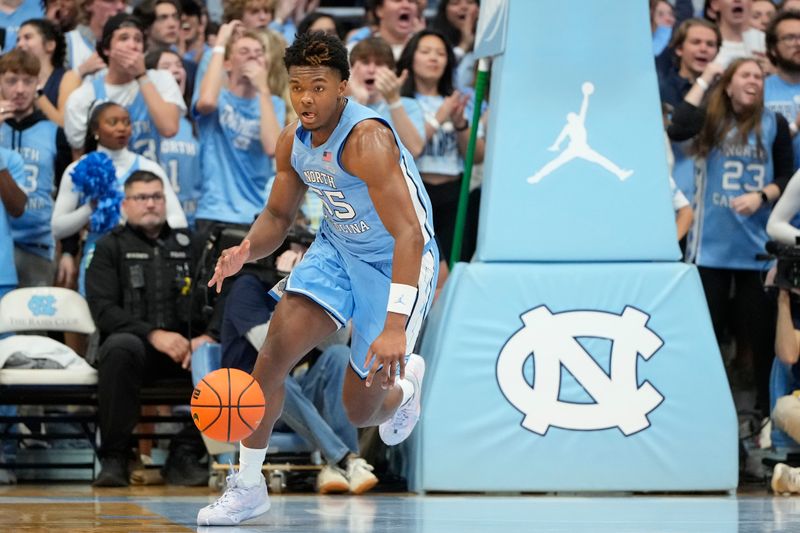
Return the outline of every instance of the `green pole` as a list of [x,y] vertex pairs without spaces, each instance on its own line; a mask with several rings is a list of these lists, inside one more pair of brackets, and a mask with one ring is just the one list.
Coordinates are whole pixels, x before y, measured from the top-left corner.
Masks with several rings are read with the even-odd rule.
[[481,58],[479,63],[475,91],[475,102],[471,124],[470,134],[467,148],[456,217],[453,244],[449,264],[450,270],[460,260],[464,230],[466,219],[468,198],[472,172],[475,147],[477,139],[477,133],[481,112],[482,103],[489,69],[489,58]]

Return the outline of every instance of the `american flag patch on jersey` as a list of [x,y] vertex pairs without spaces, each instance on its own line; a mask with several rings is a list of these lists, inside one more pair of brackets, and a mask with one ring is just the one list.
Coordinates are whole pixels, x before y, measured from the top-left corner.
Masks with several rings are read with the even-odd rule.
[[330,162],[332,159],[332,155],[330,151],[324,151],[323,154],[323,158],[322,156],[323,161]]

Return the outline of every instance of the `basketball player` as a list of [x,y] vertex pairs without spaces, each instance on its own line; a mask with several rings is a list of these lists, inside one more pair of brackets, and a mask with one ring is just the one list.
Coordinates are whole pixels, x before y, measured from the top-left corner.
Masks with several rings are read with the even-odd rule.
[[344,97],[349,75],[347,51],[338,39],[319,33],[298,36],[283,58],[288,71],[292,104],[300,120],[283,130],[276,146],[276,178],[268,203],[240,245],[223,251],[208,285],[220,290],[224,279],[237,273],[244,263],[270,255],[282,243],[307,190],[317,193],[324,203],[325,218],[313,245],[279,290],[282,294],[271,321],[269,333],[252,372],[264,391],[267,405],[264,418],[254,433],[240,443],[240,469],[228,478],[227,490],[217,501],[199,511],[198,525],[234,525],[268,511],[270,504],[261,470],[273,424],[282,411],[285,378],[302,355],[352,318],[352,356],[344,383],[343,400],[350,420],[358,427],[380,425],[379,434],[388,445],[398,444],[410,434],[419,417],[421,384],[425,368],[422,358],[410,353],[433,297],[439,259],[433,235],[430,203],[411,157],[396,134],[378,114]]

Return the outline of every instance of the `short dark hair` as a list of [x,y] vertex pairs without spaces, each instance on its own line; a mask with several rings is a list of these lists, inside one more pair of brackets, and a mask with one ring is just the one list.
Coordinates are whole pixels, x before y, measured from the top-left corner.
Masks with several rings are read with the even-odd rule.
[[328,18],[332,20],[337,34],[341,39],[342,35],[342,28],[337,18],[330,14],[323,12],[316,11],[307,14],[300,22],[297,27],[297,34],[301,34],[308,33],[310,27],[320,19],[324,18]]
[[109,48],[115,31],[124,28],[132,27],[139,30],[144,38],[145,33],[144,28],[140,19],[133,15],[122,12],[109,18],[104,26],[102,36],[97,48],[98,55],[108,64],[108,57],[104,50]]
[[326,66],[339,72],[342,80],[349,80],[349,66],[347,50],[342,42],[338,39],[321,32],[313,32],[297,35],[293,44],[287,48],[284,58],[284,63],[288,71],[293,66]]
[[124,182],[124,190],[128,190],[133,184],[138,183],[148,183],[156,181],[162,183],[163,188],[163,180],[158,176],[152,172],[144,170],[137,170],[130,175]]
[[771,63],[776,64],[777,60],[776,50],[778,41],[777,32],[777,28],[780,23],[787,20],[793,20],[800,21],[800,13],[793,11],[779,11],[771,20],[765,31],[766,54]]
[[95,139],[95,135],[99,126],[100,119],[105,110],[113,107],[117,107],[128,110],[119,104],[111,101],[104,101],[90,107],[89,117],[87,121],[87,128],[84,143],[84,153],[88,154],[89,153],[97,150],[98,144],[97,139]]
[[196,0],[181,0],[181,11],[183,15],[189,16],[193,16],[201,18],[204,12],[204,5],[202,5]]
[[44,42],[55,42],[55,47],[51,57],[51,63],[54,68],[64,67],[67,48],[66,41],[63,32],[55,23],[48,19],[39,18],[27,20],[20,26],[32,26],[38,31]]
[[155,21],[156,15],[156,6],[163,4],[169,4],[176,8],[179,17],[183,11],[181,3],[177,0],[144,0],[135,7],[132,14],[140,19],[145,28],[150,28]]

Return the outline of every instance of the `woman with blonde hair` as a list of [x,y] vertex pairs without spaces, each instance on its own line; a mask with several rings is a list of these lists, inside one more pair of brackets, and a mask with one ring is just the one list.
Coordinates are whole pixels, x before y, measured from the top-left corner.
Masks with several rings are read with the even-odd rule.
[[284,126],[294,121],[298,118],[291,104],[289,92],[288,73],[283,63],[283,59],[285,50],[288,45],[283,36],[277,32],[272,30],[264,30],[261,34],[265,47],[268,58],[268,70],[267,77],[268,85],[272,94],[281,98],[286,105],[286,114]]

